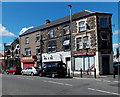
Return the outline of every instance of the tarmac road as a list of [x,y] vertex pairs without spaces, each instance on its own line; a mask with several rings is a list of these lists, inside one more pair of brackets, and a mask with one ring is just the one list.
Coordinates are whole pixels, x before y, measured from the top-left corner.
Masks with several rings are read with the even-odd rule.
[[118,83],[120,83],[116,80],[110,80],[106,78],[81,78],[77,77],[71,78],[51,78],[47,77],[31,76],[14,75],[10,75],[4,74],[2,76],[2,95],[113,95],[120,96],[120,93],[118,93]]

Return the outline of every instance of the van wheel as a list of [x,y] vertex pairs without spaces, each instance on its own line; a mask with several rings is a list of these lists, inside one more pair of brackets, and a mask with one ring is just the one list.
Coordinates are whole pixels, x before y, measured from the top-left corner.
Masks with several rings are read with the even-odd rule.
[[15,75],[15,72],[11,73],[14,75]]
[[22,77],[24,75],[23,71],[22,73]]
[[32,72],[31,75],[32,76],[35,74]]
[[51,77],[54,78],[55,76],[55,74],[52,74]]
[[42,73],[39,73],[39,76],[42,77]]
[[8,71],[7,74],[9,74]]

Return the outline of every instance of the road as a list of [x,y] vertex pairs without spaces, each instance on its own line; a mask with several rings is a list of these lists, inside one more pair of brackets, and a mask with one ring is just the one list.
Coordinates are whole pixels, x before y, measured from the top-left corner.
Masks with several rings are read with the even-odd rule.
[[76,77],[72,78],[51,78],[47,77],[31,76],[14,75],[10,75],[4,74],[2,76],[2,95],[119,95],[120,97],[120,93],[118,93],[118,81],[111,80],[107,80],[103,78],[96,78],[98,79],[92,78],[80,78]]

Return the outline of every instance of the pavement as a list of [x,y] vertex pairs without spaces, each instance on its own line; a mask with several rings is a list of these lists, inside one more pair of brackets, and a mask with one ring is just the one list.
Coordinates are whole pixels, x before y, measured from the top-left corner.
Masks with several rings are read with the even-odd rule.
[[[116,81],[120,81],[120,77],[117,76],[119,75],[115,75],[115,78],[113,78],[113,75],[100,75],[96,76],[96,78],[93,76],[95,75],[85,75],[87,74],[84,75],[83,73],[82,78],[93,79],[91,78],[95,79],[103,79]],[[73,77],[76,78],[81,78],[81,76],[75,76],[77,77]]]

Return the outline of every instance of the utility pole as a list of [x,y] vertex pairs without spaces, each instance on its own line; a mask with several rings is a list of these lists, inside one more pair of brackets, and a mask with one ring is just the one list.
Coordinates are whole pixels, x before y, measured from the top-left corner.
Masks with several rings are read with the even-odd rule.
[[[71,67],[73,67],[73,57],[72,54],[73,56],[72,51],[73,49],[72,42],[73,44],[72,39],[72,6],[73,5],[69,4],[68,5],[70,9],[70,39],[71,51]],[[72,68],[71,68],[69,69],[74,69]],[[70,75],[71,75],[71,74],[70,73]]]
[[40,65],[42,69],[42,56],[43,48],[43,44],[44,44],[42,39],[42,35],[40,33]]

